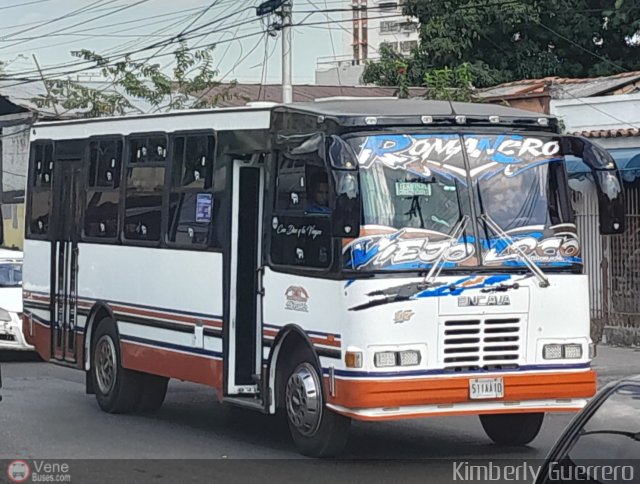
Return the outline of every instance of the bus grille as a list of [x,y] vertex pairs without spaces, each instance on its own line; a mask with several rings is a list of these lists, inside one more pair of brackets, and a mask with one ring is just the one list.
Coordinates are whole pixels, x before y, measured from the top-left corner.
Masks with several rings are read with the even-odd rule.
[[482,319],[447,320],[441,327],[441,352],[440,357],[446,369],[454,371],[470,371],[512,369],[517,368],[523,359],[523,354],[525,349],[524,332],[524,326],[519,318],[492,318]]

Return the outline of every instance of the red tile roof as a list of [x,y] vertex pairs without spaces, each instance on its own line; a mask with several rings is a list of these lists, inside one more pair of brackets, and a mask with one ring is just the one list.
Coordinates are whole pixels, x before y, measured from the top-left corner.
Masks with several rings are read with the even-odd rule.
[[635,137],[640,136],[640,128],[629,128],[627,129],[615,129],[603,130],[581,131],[575,132],[572,134],[579,136],[591,138],[604,138],[627,137]]

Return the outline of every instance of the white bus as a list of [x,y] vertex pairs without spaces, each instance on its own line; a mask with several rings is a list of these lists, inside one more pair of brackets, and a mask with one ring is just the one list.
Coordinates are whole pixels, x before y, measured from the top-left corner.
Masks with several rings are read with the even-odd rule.
[[154,411],[161,407],[170,377],[214,387],[220,400],[267,413],[286,412],[293,441],[302,453],[313,456],[337,455],[345,444],[351,419],[372,421],[434,416],[478,414],[489,437],[500,444],[525,445],[538,434],[545,412],[579,411],[595,392],[587,285],[568,187],[565,155],[579,156],[590,167],[600,195],[600,231],[610,234],[624,231],[621,180],[609,153],[584,139],[560,136],[556,118],[496,106],[428,101],[343,99],[290,105],[178,112],[170,114],[40,123],[32,129],[24,267],[24,333],[45,360],[85,370],[87,391],[95,394],[100,408],[113,413]]

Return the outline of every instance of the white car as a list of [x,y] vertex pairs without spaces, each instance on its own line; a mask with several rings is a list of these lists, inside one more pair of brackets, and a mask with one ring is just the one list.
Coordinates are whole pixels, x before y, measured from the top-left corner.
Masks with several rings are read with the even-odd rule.
[[27,343],[22,332],[22,314],[23,310],[22,301],[22,273],[23,253],[19,251],[0,249],[0,350],[10,349],[21,350],[33,350],[34,348]]

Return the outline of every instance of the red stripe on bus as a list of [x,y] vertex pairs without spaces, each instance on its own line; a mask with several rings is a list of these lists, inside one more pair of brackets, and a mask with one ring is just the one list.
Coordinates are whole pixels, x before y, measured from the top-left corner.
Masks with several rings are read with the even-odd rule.
[[121,353],[123,366],[130,369],[163,376],[203,384],[215,388],[220,396],[222,395],[223,381],[223,364],[222,360],[157,348],[126,341],[120,341]]

